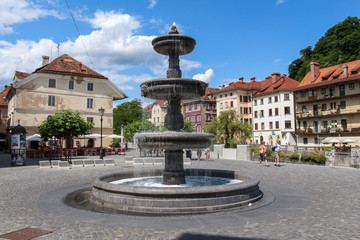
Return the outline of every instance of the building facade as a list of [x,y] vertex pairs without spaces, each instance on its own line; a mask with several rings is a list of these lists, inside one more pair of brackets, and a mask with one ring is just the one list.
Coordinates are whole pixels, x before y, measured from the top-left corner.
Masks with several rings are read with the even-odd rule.
[[38,126],[50,115],[62,110],[78,111],[83,118],[89,122],[94,122],[93,133],[100,133],[100,117],[98,108],[105,108],[105,114],[103,117],[103,134],[113,134],[113,101],[128,97],[106,77],[98,73],[79,62],[68,55],[65,54],[50,62],[48,57],[43,56],[43,66],[37,69],[31,74],[16,71],[13,83],[7,95],[8,103],[8,128],[10,129],[18,124],[19,119],[22,126],[26,128],[28,136],[34,134],[38,131]]
[[151,115],[150,122],[154,123],[157,126],[164,126],[165,118],[167,111],[167,101],[161,100],[157,100],[152,104],[151,111]]
[[216,115],[217,110],[216,107],[216,101],[213,94],[218,89],[214,88],[207,88],[205,96],[197,99],[185,100],[182,103],[182,109],[183,115],[185,120],[189,121],[195,129],[195,132],[200,133],[205,132],[205,128],[206,124],[210,123]]
[[259,144],[263,141],[267,144],[272,145],[276,143],[276,140],[280,140],[282,145],[296,145],[295,126],[295,111],[293,90],[298,86],[299,82],[290,78],[285,75],[280,76],[280,73],[273,73],[271,77],[267,77],[264,81],[261,81],[261,90],[254,93],[252,102],[253,104],[253,135],[254,143]]
[[304,78],[295,90],[296,106],[297,131],[298,143],[299,146],[321,146],[323,140],[327,137],[356,136],[360,136],[360,60],[350,62],[320,69],[319,64],[314,62],[311,63],[311,70]]

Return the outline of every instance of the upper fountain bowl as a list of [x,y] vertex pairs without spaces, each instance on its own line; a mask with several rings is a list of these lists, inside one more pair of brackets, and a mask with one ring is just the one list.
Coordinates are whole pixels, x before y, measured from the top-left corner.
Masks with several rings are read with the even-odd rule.
[[152,44],[155,51],[160,54],[168,56],[173,53],[175,53],[179,55],[185,55],[192,52],[193,51],[196,44],[196,40],[191,37],[185,35],[177,34],[167,34],[155,38],[153,39]]
[[168,34],[160,36],[157,37],[153,39],[152,44],[155,51],[160,54],[168,56],[173,54],[178,55],[185,55],[192,52],[193,51],[196,44],[196,40],[191,37],[184,35],[179,34],[177,27],[175,23],[173,23]]

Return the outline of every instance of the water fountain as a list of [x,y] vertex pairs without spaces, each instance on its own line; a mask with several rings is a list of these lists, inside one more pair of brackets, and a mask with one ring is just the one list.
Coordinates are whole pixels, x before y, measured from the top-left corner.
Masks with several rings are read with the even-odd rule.
[[[181,78],[181,71],[179,65],[179,56],[191,53],[197,42],[191,37],[179,34],[175,23],[167,34],[157,37],[151,42],[156,53],[169,56],[169,68],[167,72],[167,78],[151,80],[141,84],[141,94],[145,97],[158,100],[166,100],[168,104],[164,127],[168,130],[164,132],[140,133],[135,135],[139,148],[148,150],[157,149],[165,150],[165,169],[149,169],[119,172],[98,177],[93,183],[91,202],[98,208],[108,211],[117,212],[123,212],[135,214],[182,214],[205,213],[241,206],[260,199],[263,195],[258,186],[260,181],[235,171],[200,169],[184,169],[183,158],[183,149],[203,149],[211,146],[215,139],[214,134],[200,133],[188,133],[179,131],[185,126],[181,110],[181,100],[198,98],[205,95],[207,84],[198,80]],[[169,185],[185,184],[185,176],[200,176],[208,178],[223,178],[239,180],[229,184],[212,186],[190,187],[170,187]],[[120,185],[111,183],[125,178],[144,177],[149,177],[162,176],[162,182],[166,187],[159,188],[153,187]]]

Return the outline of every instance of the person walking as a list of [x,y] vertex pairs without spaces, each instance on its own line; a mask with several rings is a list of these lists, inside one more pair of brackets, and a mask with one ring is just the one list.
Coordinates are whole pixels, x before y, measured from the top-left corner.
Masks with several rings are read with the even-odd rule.
[[210,148],[206,148],[205,151],[206,160],[210,160]]
[[275,154],[275,166],[276,166],[280,167],[279,158],[280,158],[279,155],[280,151],[282,151],[281,148],[280,141],[278,138],[277,142],[272,148]]
[[202,153],[200,149],[198,149],[197,152],[198,161],[200,161],[200,160]]
[[265,141],[263,141],[261,146],[260,147],[260,164],[258,165],[262,166],[262,161],[266,160],[265,161],[266,165],[268,168],[270,165],[268,163],[267,159],[266,150]]

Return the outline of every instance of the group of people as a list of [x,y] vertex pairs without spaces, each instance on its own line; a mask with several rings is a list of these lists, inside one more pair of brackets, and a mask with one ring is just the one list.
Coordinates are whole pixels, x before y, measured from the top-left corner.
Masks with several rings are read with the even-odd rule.
[[[280,144],[280,140],[277,140],[275,145],[272,146],[272,151],[274,152],[275,156],[275,166],[281,167],[280,166],[279,159],[280,161],[279,153],[282,152],[281,146]],[[262,166],[262,161],[265,161],[267,167],[271,165],[269,165],[267,159],[267,155],[266,153],[267,149],[265,143],[265,141],[262,141],[262,145],[260,147],[260,151],[259,149],[260,155],[260,166]]]
[[[204,151],[204,152],[206,159],[206,160],[210,160],[210,148],[206,148]],[[200,161],[200,160],[202,153],[201,149],[198,149],[197,152],[198,161]]]

